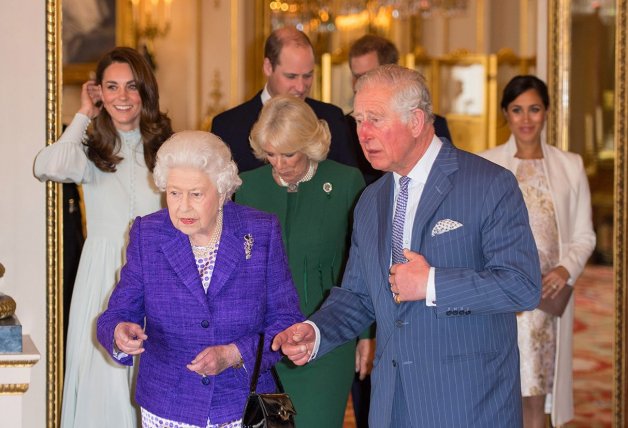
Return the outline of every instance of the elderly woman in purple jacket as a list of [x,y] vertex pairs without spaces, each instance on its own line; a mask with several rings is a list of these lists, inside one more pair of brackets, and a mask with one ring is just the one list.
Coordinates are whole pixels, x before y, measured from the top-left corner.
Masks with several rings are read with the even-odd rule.
[[274,216],[233,203],[229,199],[241,182],[227,146],[215,135],[199,131],[185,131],[173,135],[158,151],[154,177],[156,185],[166,193],[167,209],[136,219],[131,229],[126,262],[107,309],[98,319],[98,340],[119,364],[132,365],[134,355],[141,355],[135,399],[141,408],[143,427],[177,426],[190,427],[239,427],[249,387],[260,333],[266,334],[258,391],[271,392],[276,388],[269,369],[281,358],[279,353],[271,351],[269,342],[278,332],[303,319],[283,248],[279,223]]

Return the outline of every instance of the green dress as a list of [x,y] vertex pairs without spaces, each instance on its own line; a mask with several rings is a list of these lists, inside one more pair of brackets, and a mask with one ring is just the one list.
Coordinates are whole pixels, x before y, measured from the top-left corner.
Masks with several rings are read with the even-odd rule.
[[[251,206],[277,215],[281,224],[283,240],[287,251],[289,264],[300,299],[300,308],[307,317],[320,307],[332,287],[340,285],[342,274],[348,254],[353,207],[364,186],[364,180],[358,169],[329,160],[319,163],[315,176],[309,181],[300,183],[297,192],[290,193],[273,180],[271,166],[267,165],[241,174],[243,182],[235,197],[238,203]],[[302,367],[296,367],[284,358],[276,367],[285,390],[291,397],[297,411],[296,424],[299,428],[342,427],[346,405],[355,370],[355,342],[350,342]]]

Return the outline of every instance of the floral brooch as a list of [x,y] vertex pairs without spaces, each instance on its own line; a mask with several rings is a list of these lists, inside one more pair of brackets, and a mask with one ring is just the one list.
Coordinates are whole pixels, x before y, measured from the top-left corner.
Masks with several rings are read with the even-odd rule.
[[251,258],[251,255],[254,242],[253,236],[249,233],[249,234],[244,235],[244,247],[245,257],[247,260]]

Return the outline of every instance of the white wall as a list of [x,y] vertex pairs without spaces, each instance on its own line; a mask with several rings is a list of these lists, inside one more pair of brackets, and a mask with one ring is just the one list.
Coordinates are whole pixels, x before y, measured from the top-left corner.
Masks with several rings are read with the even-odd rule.
[[45,115],[46,109],[45,86],[45,0],[2,0],[0,4],[0,143],[0,262],[6,267],[7,273],[0,280],[0,292],[11,295],[17,302],[17,315],[23,326],[24,333],[30,334],[43,359],[33,367],[31,386],[24,396],[23,426],[27,428],[40,428],[45,426],[46,381],[46,335],[45,206],[45,185],[37,181],[32,174],[32,162],[37,151],[45,145]]

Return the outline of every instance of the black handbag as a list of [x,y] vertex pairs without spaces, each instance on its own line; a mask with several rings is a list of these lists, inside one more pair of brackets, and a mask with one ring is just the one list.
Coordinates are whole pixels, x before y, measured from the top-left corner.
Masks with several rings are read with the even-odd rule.
[[263,333],[260,337],[256,360],[250,387],[250,392],[246,403],[242,420],[242,428],[295,428],[294,418],[296,411],[289,395],[284,392],[281,382],[274,368],[271,369],[273,375],[278,388],[279,392],[275,393],[271,393],[257,394],[256,390],[261,363],[264,340]]

